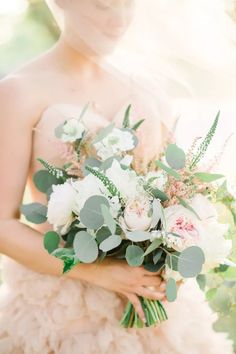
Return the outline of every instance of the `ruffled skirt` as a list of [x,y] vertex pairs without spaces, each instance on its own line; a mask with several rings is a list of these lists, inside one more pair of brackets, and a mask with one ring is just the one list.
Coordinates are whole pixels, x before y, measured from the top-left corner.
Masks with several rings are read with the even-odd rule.
[[123,329],[118,322],[123,312],[125,304],[123,298],[117,294],[78,280],[41,274],[30,270],[7,257],[3,255],[2,262],[2,271],[3,283],[0,288],[0,354],[111,354],[207,354],[233,354],[232,343],[224,333],[217,333],[211,328],[217,316],[211,311],[195,281],[188,281],[179,289],[178,300],[174,303],[165,303],[169,320],[154,328],[134,329]]

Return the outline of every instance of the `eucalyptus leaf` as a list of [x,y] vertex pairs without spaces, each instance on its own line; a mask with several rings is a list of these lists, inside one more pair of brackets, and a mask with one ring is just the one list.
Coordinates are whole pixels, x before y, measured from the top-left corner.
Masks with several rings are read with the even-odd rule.
[[190,278],[195,277],[199,274],[201,273],[202,267],[205,261],[205,257],[203,252],[202,249],[196,246],[192,246],[184,250],[180,255],[178,261],[178,270],[181,275],[185,278]]
[[109,251],[114,249],[120,245],[122,241],[121,237],[117,235],[113,235],[109,237],[100,244],[99,247],[103,252],[109,252]]
[[185,152],[181,149],[175,144],[169,144],[166,151],[166,158],[167,162],[172,169],[179,170],[185,168],[186,158]]
[[162,240],[160,239],[155,239],[149,246],[143,255],[144,256],[145,256],[151,253],[158,248],[159,248],[162,243]]
[[29,204],[21,205],[20,210],[21,212],[29,222],[36,224],[42,224],[46,222],[47,220],[47,207],[39,203],[31,203]]
[[81,262],[86,263],[91,263],[95,261],[97,259],[99,251],[98,250],[98,246],[94,237],[87,232],[83,231],[81,231],[76,234],[73,245],[74,250],[76,255]]
[[126,110],[123,122],[122,124],[123,128],[130,128],[130,116],[131,106],[130,104]]
[[206,276],[202,274],[199,274],[196,278],[196,280],[201,290],[204,291],[206,286]]
[[57,185],[62,183],[62,181],[51,174],[46,170],[41,170],[37,172],[36,172],[33,177],[33,180],[36,187],[39,191],[46,194],[51,187],[52,189],[52,185]]
[[173,278],[169,278],[166,285],[166,296],[168,301],[170,302],[174,302],[176,300],[177,296],[177,287],[176,282]]
[[136,131],[140,126],[144,123],[145,119],[142,119],[140,120],[132,126],[132,130]]
[[115,234],[116,228],[116,223],[113,217],[110,212],[109,207],[108,209],[107,205],[102,204],[101,207],[101,209],[104,220],[105,223],[110,230],[112,234]]
[[221,174],[217,174],[205,173],[199,172],[194,174],[197,178],[204,182],[209,183],[213,182],[217,180],[225,177],[225,176]]
[[65,123],[64,121],[63,123],[56,127],[54,131],[55,136],[59,139],[61,139],[64,131],[63,132],[63,128]]
[[100,228],[96,233],[96,239],[98,244],[102,243],[105,240],[112,235],[112,234],[108,227],[104,226]]
[[149,232],[143,231],[133,231],[131,232],[126,232],[126,238],[131,241],[136,242],[141,242],[145,241],[150,240],[151,234]]
[[44,236],[44,246],[45,248],[50,254],[58,248],[60,241],[60,237],[57,233],[53,231],[48,231]]
[[155,228],[158,223],[160,220],[162,216],[161,213],[161,204],[159,200],[158,199],[154,199],[152,205],[152,219],[151,228]]
[[110,124],[106,127],[100,130],[99,132],[95,138],[92,142],[92,144],[95,144],[101,141],[109,135],[113,130],[115,126],[115,123],[114,122]]
[[178,262],[180,254],[179,252],[175,252],[168,254],[166,258],[166,263],[170,269],[174,271],[178,271]]
[[131,245],[127,247],[126,252],[126,259],[129,265],[135,267],[141,266],[143,263],[143,257],[144,251],[139,246],[133,245]]
[[84,206],[80,212],[80,221],[81,221],[83,225],[90,229],[98,229],[102,227],[104,223],[104,218],[102,214],[101,207],[102,204],[107,206],[108,207],[109,207],[109,203],[107,199],[105,197],[101,196],[97,195],[99,196],[93,196],[88,199],[85,203]]
[[181,176],[173,169],[167,166],[159,160],[157,160],[156,163],[157,166],[166,172],[177,180],[180,180],[181,178]]

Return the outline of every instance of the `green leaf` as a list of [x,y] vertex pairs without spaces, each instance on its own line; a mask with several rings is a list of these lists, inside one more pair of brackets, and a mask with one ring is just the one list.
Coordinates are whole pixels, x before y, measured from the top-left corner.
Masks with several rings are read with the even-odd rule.
[[67,260],[69,258],[74,258],[74,250],[71,248],[58,248],[54,250],[51,254],[53,256],[62,260]]
[[[64,183],[67,179],[68,178],[70,177],[64,169],[56,167],[52,165],[46,161],[40,158],[37,158],[37,162],[38,160],[45,168],[49,173],[57,179],[59,180],[59,183]],[[58,183],[54,183],[57,184],[59,184]]]
[[152,221],[151,228],[155,228],[158,223],[161,219],[162,215],[161,208],[161,204],[159,200],[158,199],[154,199],[152,205]]
[[95,144],[101,141],[109,134],[112,132],[115,126],[115,123],[114,122],[110,124],[106,127],[100,130],[96,137],[95,138],[92,142],[92,144]]
[[79,263],[81,262],[76,258],[74,257],[69,258],[68,256],[68,258],[64,260],[63,274],[67,273]]
[[133,231],[131,232],[126,232],[126,238],[131,241],[136,242],[141,242],[145,241],[150,240],[151,234],[149,232],[143,231]]
[[185,152],[176,145],[174,144],[169,144],[166,151],[166,158],[167,162],[172,169],[179,170],[185,168],[186,158]]
[[100,180],[110,193],[112,196],[116,196],[120,197],[120,193],[117,188],[111,180],[103,173],[92,168],[88,166],[85,167],[85,168],[96,177]]
[[103,252],[107,252],[114,249],[120,245],[122,241],[121,237],[117,235],[113,235],[109,237],[100,244],[99,247]]
[[127,247],[126,252],[126,259],[129,265],[133,267],[137,267],[142,265],[143,261],[143,255],[144,251],[139,246],[133,245],[131,245]]
[[84,206],[80,212],[79,218],[83,225],[90,229],[98,229],[102,227],[104,223],[104,218],[102,214],[101,207],[102,204],[107,206],[108,207],[109,207],[109,203],[107,199],[105,197],[101,196],[97,195],[99,196],[93,196],[88,199],[85,203]]
[[176,300],[177,296],[177,287],[176,282],[173,278],[169,278],[166,285],[166,296],[168,301],[170,302],[174,302]]
[[53,186],[51,185],[56,185],[62,183],[56,177],[52,175],[46,170],[40,170],[34,174],[33,179],[35,185],[40,192],[45,193]]
[[39,203],[31,203],[29,204],[21,205],[20,210],[21,212],[29,222],[36,224],[42,224],[46,222],[47,220],[47,207]]
[[143,253],[143,257],[144,257],[149,254],[151,253],[158,248],[159,248],[162,243],[162,240],[160,239],[155,239],[149,246],[146,250],[144,254]]
[[191,170],[195,168],[196,166],[205,155],[210,144],[214,136],[218,125],[220,113],[220,111],[219,111],[208,133],[203,141],[199,147],[196,153],[189,166]]
[[122,126],[124,127],[122,128],[130,128],[130,116],[131,106],[130,104],[126,110]]
[[172,269],[174,271],[178,271],[178,262],[180,254],[179,252],[174,252],[172,253],[167,255],[166,259],[166,263],[170,269]]
[[116,230],[116,223],[110,212],[109,207],[108,209],[107,205],[102,204],[101,207],[101,209],[105,224],[107,225],[110,230],[112,234],[115,234]]
[[94,237],[87,232],[83,231],[81,231],[76,234],[73,245],[75,253],[79,260],[84,263],[90,263],[94,262],[97,258],[99,253],[98,248],[98,246]]
[[82,169],[82,171],[85,177],[87,175],[90,173],[86,168],[86,166],[88,166],[93,168],[95,167],[100,168],[101,164],[101,163],[98,159],[94,158],[90,158],[86,159],[84,163]]
[[208,183],[212,182],[225,177],[225,176],[221,174],[217,174],[203,173],[197,172],[199,173],[195,173],[194,176],[195,176],[201,180],[202,181]]
[[199,274],[196,278],[198,284],[201,290],[204,291],[206,286],[206,276],[202,274]]
[[163,252],[162,248],[161,250],[160,248],[153,256],[153,261],[155,265],[159,262],[162,256]]
[[111,231],[108,229],[109,228],[104,226],[100,228],[96,233],[96,239],[98,244],[102,243],[102,242],[110,236],[112,235]]
[[196,277],[197,275],[201,273],[202,267],[205,261],[205,257],[203,252],[201,248],[194,246],[193,246],[184,250],[180,255],[178,261],[178,270],[181,275],[185,278],[189,278]]
[[211,288],[213,289],[209,289],[206,293],[206,297],[207,301],[210,301],[216,296],[217,292],[218,289],[216,288]]
[[63,130],[63,129],[65,122],[62,123],[58,126],[55,128],[54,132],[55,136],[59,139],[61,139],[64,131]]
[[144,123],[145,119],[142,119],[140,120],[132,126],[132,130],[135,131]]
[[178,200],[180,204],[193,213],[198,219],[198,220],[202,220],[201,219],[200,217],[197,213],[186,201],[179,197],[177,197]]
[[150,184],[147,184],[143,186],[145,191],[146,191],[152,196],[157,199],[159,199],[163,202],[167,201],[168,199],[169,201],[169,197],[162,191],[157,188],[153,188]]
[[60,237],[57,233],[53,231],[48,231],[44,236],[44,246],[45,248],[48,252],[50,254],[58,248],[60,241]]
[[157,166],[166,172],[177,180],[180,180],[181,178],[181,177],[176,171],[171,168],[167,166],[159,160],[157,160],[156,163]]

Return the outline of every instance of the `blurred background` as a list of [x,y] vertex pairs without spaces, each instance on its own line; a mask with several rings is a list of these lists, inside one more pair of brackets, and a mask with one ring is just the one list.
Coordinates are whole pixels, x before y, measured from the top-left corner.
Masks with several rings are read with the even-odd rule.
[[[8,74],[49,48],[54,44],[59,35],[59,30],[48,9],[43,0],[0,0],[0,78],[4,78]],[[236,268],[229,268],[222,272],[213,274],[207,279],[206,296],[211,306],[218,314],[218,320],[215,324],[216,331],[224,331],[228,333],[230,337],[234,339],[236,348]],[[186,129],[193,132],[196,136],[200,128],[209,126],[209,113],[213,114],[213,110],[209,109],[202,117],[202,125],[197,119],[195,122],[195,129],[193,129],[194,122],[187,123],[188,110],[183,118],[177,131],[180,142],[185,141],[185,145],[189,143],[188,139],[183,140],[183,134],[191,139],[191,134],[186,134]],[[236,145],[234,136],[234,141],[229,146],[222,165],[224,169],[230,176],[232,181],[236,182],[235,159],[235,151]],[[225,2],[225,11],[234,19],[236,25],[236,0],[221,0]],[[224,123],[226,138],[235,126],[236,117],[231,113],[229,114],[226,107],[224,113],[228,118],[229,125]],[[232,216],[227,215],[229,222],[233,225]],[[236,116],[236,109],[234,109],[235,114]],[[222,134],[223,130],[219,132]]]

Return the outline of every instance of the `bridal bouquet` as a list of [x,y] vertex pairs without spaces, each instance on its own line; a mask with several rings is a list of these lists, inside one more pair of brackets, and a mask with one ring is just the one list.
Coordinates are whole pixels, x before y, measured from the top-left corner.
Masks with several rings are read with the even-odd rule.
[[[54,130],[57,138],[69,146],[71,151],[71,160],[60,168],[53,166],[43,159],[38,159],[45,168],[34,175],[34,182],[38,189],[47,195],[48,203],[47,207],[38,203],[23,205],[20,210],[31,223],[43,223],[47,221],[53,226],[53,230],[46,233],[44,237],[44,246],[51,255],[62,260],[64,264],[63,273],[67,272],[80,263],[100,262],[106,257],[114,257],[126,260],[130,267],[143,266],[151,272],[161,273],[166,282],[166,296],[168,301],[175,301],[177,294],[177,283],[179,279],[195,278],[222,265],[231,265],[229,258],[232,248],[232,237],[228,225],[219,222],[216,204],[223,203],[235,214],[233,197],[227,190],[227,186],[223,175],[200,171],[198,167],[200,161],[204,156],[216,130],[219,118],[219,113],[205,139],[197,139],[187,154],[175,144],[170,143],[158,160],[149,162],[146,173],[137,172],[134,162],[134,152],[138,142],[136,131],[141,128],[143,120],[131,124],[130,105],[125,113],[122,127],[116,127],[113,122],[93,136],[86,126],[83,120],[86,109],[82,112],[80,118],[70,118]],[[167,314],[161,301],[139,298],[146,316],[146,324],[142,322],[131,303],[127,304],[121,323],[125,327],[148,327],[167,319]]]

